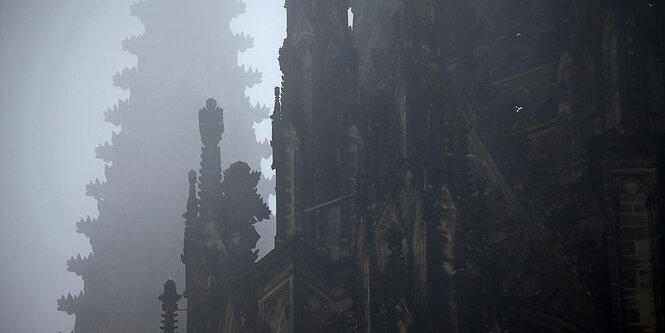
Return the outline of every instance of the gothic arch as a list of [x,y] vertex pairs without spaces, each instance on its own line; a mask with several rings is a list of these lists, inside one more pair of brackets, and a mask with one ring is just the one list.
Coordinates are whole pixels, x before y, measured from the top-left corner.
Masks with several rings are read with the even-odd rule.
[[290,286],[291,279],[286,279],[259,301],[259,313],[262,326],[270,332],[288,332],[288,329],[284,328],[290,326],[290,304],[289,300]]
[[402,225],[393,205],[391,204],[386,204],[378,220],[377,225],[375,231],[375,239],[377,244],[382,243],[388,243],[396,237],[400,237],[402,234]]
[[389,264],[393,255],[398,255],[393,253],[395,247],[401,248],[402,242],[404,236],[403,227],[393,205],[391,204],[386,204],[378,220],[376,227],[374,231],[377,261],[377,269],[383,273],[389,273],[390,269]]
[[310,45],[314,43],[313,29],[311,23],[308,18],[308,16],[304,13],[304,9],[301,9],[298,13],[298,18],[297,23],[295,29],[298,33],[293,43],[294,46],[298,55],[302,55],[307,50],[308,50]]

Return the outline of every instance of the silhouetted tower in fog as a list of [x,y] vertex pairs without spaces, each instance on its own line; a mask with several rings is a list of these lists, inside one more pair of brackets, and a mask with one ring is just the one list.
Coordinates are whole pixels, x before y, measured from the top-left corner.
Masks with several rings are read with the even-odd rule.
[[[132,12],[145,26],[145,33],[123,41],[123,48],[138,58],[137,67],[125,69],[113,78],[117,86],[130,91],[130,97],[105,113],[108,122],[120,128],[112,134],[111,142],[97,147],[97,157],[107,162],[105,170],[106,181],[97,180],[87,185],[87,193],[98,201],[99,217],[78,221],[77,230],[90,238],[93,254],[85,258],[72,259],[68,263],[70,271],[82,276],[85,284],[81,295],[59,299],[59,309],[76,315],[76,332],[157,332],[159,328],[155,320],[159,315],[154,298],[161,293],[161,283],[171,275],[178,284],[183,282],[183,267],[177,259],[182,247],[182,229],[181,216],[186,196],[182,189],[186,183],[182,176],[197,165],[199,147],[197,118],[194,111],[205,98],[212,96],[229,109],[224,145],[225,154],[219,167],[227,167],[231,161],[244,160],[254,169],[259,169],[261,157],[269,157],[269,145],[256,142],[252,125],[268,116],[268,108],[250,106],[244,90],[260,81],[260,73],[237,66],[237,54],[252,46],[251,37],[232,34],[229,22],[244,11],[244,3],[235,0],[219,1],[149,0],[132,5]],[[267,196],[270,191],[270,181],[262,181],[262,193]]]
[[[270,211],[256,189],[260,176],[260,172],[252,171],[245,162],[236,162],[224,171],[222,180],[220,149],[220,140],[224,131],[223,112],[214,99],[207,99],[205,107],[199,110],[199,125],[202,144],[198,198],[196,194],[196,172],[189,171],[189,197],[187,201],[187,211],[184,215],[185,221],[184,251],[181,258],[185,265],[186,289],[184,294],[187,299],[187,315],[188,321],[187,332],[212,332],[227,331],[229,327],[242,328],[246,322],[229,320],[225,317],[241,313],[246,308],[237,306],[248,302],[245,298],[246,291],[238,286],[236,280],[251,267],[257,257],[255,247],[259,236],[253,225],[257,222],[270,217]],[[211,317],[211,313],[225,314],[220,317]]]
[[159,322],[163,325],[159,328],[165,333],[176,333],[178,326],[176,325],[178,321],[177,318],[178,302],[182,296],[177,293],[175,281],[169,279],[164,285],[164,292],[158,298],[162,303],[162,308],[163,314],[161,315],[163,319]]

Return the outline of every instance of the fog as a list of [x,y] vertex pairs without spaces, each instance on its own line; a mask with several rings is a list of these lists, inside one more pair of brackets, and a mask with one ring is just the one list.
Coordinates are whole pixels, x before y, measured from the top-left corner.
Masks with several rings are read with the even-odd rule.
[[[0,2],[0,74],[3,79],[0,94],[0,253],[2,264],[0,271],[0,332],[67,332],[74,327],[74,317],[56,310],[56,300],[63,294],[79,292],[83,286],[81,278],[67,271],[66,259],[79,253],[86,256],[91,250],[88,238],[76,232],[76,221],[88,215],[94,218],[98,214],[96,200],[85,195],[85,185],[97,178],[104,180],[104,162],[95,158],[95,147],[111,139],[111,132],[119,129],[104,121],[104,110],[129,97],[129,91],[113,86],[112,76],[124,68],[137,65],[137,58],[121,49],[121,40],[143,32],[143,24],[130,14],[130,6],[134,1],[71,0],[67,1],[42,0],[4,1]],[[239,62],[262,71],[262,83],[246,90],[252,104],[265,104],[272,109],[273,87],[281,83],[276,53],[284,36],[284,11],[282,1],[246,0],[247,12],[231,22],[234,32],[243,31],[254,38],[254,47],[241,54]],[[271,246],[274,226],[266,224],[257,227],[262,236],[259,246],[264,254]],[[257,124],[257,138],[262,141],[269,136],[269,121]],[[172,181],[183,184],[179,197],[186,197],[186,173]],[[270,160],[263,160],[262,171],[269,173]],[[195,124],[196,109],[188,110]],[[186,204],[182,201],[181,206],[173,208],[183,212]],[[155,293],[154,312],[159,307]],[[202,97],[196,106],[202,108],[204,101]]]

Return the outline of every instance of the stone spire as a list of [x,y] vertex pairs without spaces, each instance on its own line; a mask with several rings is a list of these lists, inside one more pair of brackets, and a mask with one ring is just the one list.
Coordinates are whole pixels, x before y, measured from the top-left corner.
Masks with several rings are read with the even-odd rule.
[[221,171],[221,157],[220,148],[221,136],[224,131],[223,118],[223,110],[217,106],[217,102],[213,99],[207,99],[205,107],[199,110],[199,128],[202,142],[201,155],[201,161],[199,195],[201,204],[200,211],[202,215],[207,215],[212,213],[212,207],[219,198],[222,174]]
[[160,321],[162,324],[161,329],[163,333],[176,333],[178,326],[176,325],[178,321],[176,312],[178,308],[177,302],[183,297],[177,293],[175,281],[169,279],[164,285],[164,293],[157,298],[162,302],[162,308],[163,314],[161,315],[163,319]]

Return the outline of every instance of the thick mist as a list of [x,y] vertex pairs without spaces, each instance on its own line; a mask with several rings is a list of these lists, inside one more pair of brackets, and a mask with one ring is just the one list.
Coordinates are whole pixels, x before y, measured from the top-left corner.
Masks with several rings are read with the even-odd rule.
[[[0,73],[3,79],[0,95],[0,177],[2,185],[0,195],[0,253],[3,267],[0,271],[0,296],[3,300],[0,313],[0,332],[68,332],[73,326],[74,318],[56,310],[56,301],[62,294],[77,293],[83,286],[81,278],[67,270],[66,260],[78,253],[85,256],[91,251],[87,237],[76,233],[76,221],[88,215],[94,218],[98,214],[95,200],[85,195],[85,185],[97,178],[105,180],[103,161],[95,158],[95,147],[111,139],[111,132],[119,129],[104,121],[104,111],[129,95],[129,91],[114,87],[112,78],[115,73],[136,65],[137,58],[121,49],[121,40],[143,32],[144,28],[138,19],[130,15],[131,1],[93,1],[4,1],[0,3]],[[239,55],[239,63],[258,69],[262,74],[262,82],[246,90],[252,105],[258,103],[270,107],[273,100],[272,89],[281,82],[276,54],[284,34],[284,13],[281,1],[247,0],[246,13],[230,22],[233,32],[244,32],[254,38],[254,47]],[[264,224],[257,228],[263,237],[259,243],[263,254],[271,247],[274,225]],[[269,138],[269,121],[257,124],[257,139]],[[189,112],[195,124],[197,109],[203,106],[209,92],[203,91],[199,102]],[[186,172],[172,181],[183,184],[179,197],[186,197]],[[262,162],[262,172],[269,172],[269,159]],[[183,199],[176,210],[184,212],[185,204]],[[160,306],[154,294],[155,313]],[[192,160],[193,169],[198,167],[198,160]],[[190,137],[199,138],[196,130]],[[193,155],[198,156],[199,152],[196,146]]]

